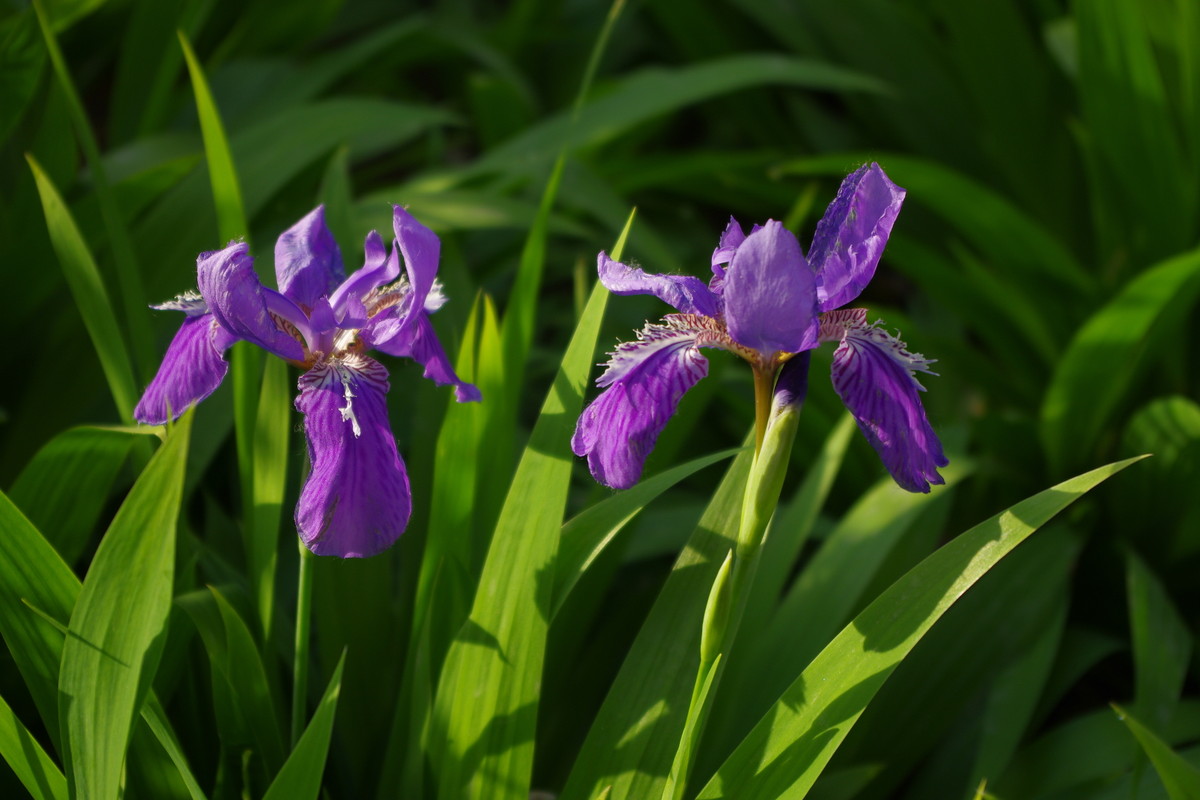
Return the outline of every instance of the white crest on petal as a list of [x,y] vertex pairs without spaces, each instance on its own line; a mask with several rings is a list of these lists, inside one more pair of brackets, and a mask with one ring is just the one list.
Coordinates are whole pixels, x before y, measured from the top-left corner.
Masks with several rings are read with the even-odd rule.
[[894,336],[882,328],[882,320],[866,323],[867,310],[863,308],[851,308],[834,310],[820,314],[820,342],[840,342],[849,339],[871,344],[888,354],[893,360],[906,368],[915,385],[924,392],[924,387],[914,378],[917,372],[937,376],[929,367],[937,359],[929,359],[918,353],[909,352],[905,343],[899,338],[899,332]]
[[208,307],[200,293],[196,290],[188,290],[165,302],[150,305],[150,308],[157,310],[171,310],[184,312],[189,317],[196,317],[208,313]]

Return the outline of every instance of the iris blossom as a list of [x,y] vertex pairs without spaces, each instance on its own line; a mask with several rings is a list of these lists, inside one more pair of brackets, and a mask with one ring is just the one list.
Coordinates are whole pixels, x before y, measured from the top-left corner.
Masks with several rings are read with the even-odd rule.
[[228,371],[224,353],[236,340],[248,341],[304,369],[295,406],[304,416],[311,468],[294,515],[301,539],[315,554],[362,558],[384,552],[406,528],[412,506],[406,468],[398,453],[387,415],[388,374],[384,366],[365,353],[371,349],[416,360],[436,383],[455,386],[458,402],[480,400],[479,390],[457,378],[427,316],[446,302],[436,278],[440,249],[439,238],[398,205],[393,218],[395,241],[390,251],[374,230],[366,237],[364,266],[346,278],[338,247],[326,225],[320,206],[279,237],[274,251],[278,292],[260,284],[245,242],[232,242],[223,250],[201,253],[197,260],[198,288],[153,308],[182,311],[186,316],[134,413],[139,422],[159,425],[215,391]]
[[826,342],[835,343],[832,371],[833,386],[897,483],[908,491],[929,492],[929,485],[944,483],[936,469],[948,463],[919,399],[918,372],[930,373],[930,360],[908,351],[903,342],[868,320],[865,308],[842,308],[857,297],[872,278],[905,195],[874,162],[848,175],[819,223],[806,259],[795,236],[775,220],[746,233],[732,218],[711,258],[712,278],[707,285],[696,277],[649,274],[599,253],[598,270],[601,282],[616,295],[652,294],[678,310],[640,331],[637,340],[619,344],[596,384],[605,390],[582,412],[572,442],[574,453],[587,457],[592,475],[614,489],[635,485],[654,443],[686,392],[707,374],[707,362],[699,348],[723,348],[749,361],[755,372],[760,445],[773,381],[786,362]]

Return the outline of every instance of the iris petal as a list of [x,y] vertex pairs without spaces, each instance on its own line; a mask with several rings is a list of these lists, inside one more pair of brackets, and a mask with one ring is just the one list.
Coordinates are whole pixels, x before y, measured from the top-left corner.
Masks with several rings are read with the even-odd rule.
[[797,352],[815,347],[817,334],[815,278],[803,257],[797,238],[777,221],[771,220],[760,229],[753,231],[737,249],[724,280],[725,317],[730,335],[737,343],[766,355],[776,352]]
[[314,554],[347,557],[368,557],[384,551],[393,544],[406,527],[411,511],[411,495],[405,466],[398,453],[388,421],[385,396],[388,388],[386,368],[369,357],[354,354],[319,364],[300,378],[296,408],[304,414],[311,469],[301,493],[294,517],[301,537]]
[[169,345],[158,371],[135,408],[134,416],[139,422],[156,425],[165,423],[168,418],[178,418],[190,405],[206,398],[219,386],[227,371],[227,364],[222,353],[232,342],[231,337],[221,336],[219,342],[213,341],[218,328],[212,315],[207,314],[187,317]]
[[860,429],[877,452],[888,470],[901,487],[914,492],[928,492],[931,484],[945,483],[936,470],[948,464],[940,443],[928,421],[918,394],[923,388],[915,377],[915,372],[929,372],[930,361],[907,350],[903,342],[877,327],[865,323],[865,309],[847,309],[824,315],[822,322],[822,339],[841,337],[833,357],[832,379],[835,389],[855,418]]
[[613,354],[607,371],[596,383],[607,388],[581,413],[572,441],[572,449],[576,455],[587,456],[590,472],[599,482],[616,489],[630,488],[638,481],[646,460],[663,428],[674,413],[683,395],[707,374],[708,364],[696,345],[703,331],[668,325],[649,325],[640,333],[637,341],[621,343]]
[[353,317],[362,300],[368,293],[382,285],[392,282],[399,276],[400,270],[398,255],[394,248],[389,255],[381,236],[375,231],[371,231],[366,238],[364,246],[364,265],[357,270],[338,287],[330,297],[330,304],[339,319]]
[[440,240],[433,231],[420,223],[403,206],[395,205],[393,223],[398,246],[405,263],[405,269],[414,299],[401,323],[405,330],[415,324],[424,307],[427,296],[433,287],[440,259]]
[[818,223],[808,260],[818,275],[818,294],[821,312],[839,308],[857,298],[873,276],[905,196],[905,191],[890,181],[877,163],[871,163],[858,169],[843,181],[836,197]]
[[323,206],[319,206],[278,237],[275,248],[275,270],[279,291],[298,304],[311,308],[318,298],[329,295],[344,279],[344,270],[339,249],[325,222]]
[[713,317],[719,313],[719,305],[716,297],[702,281],[694,277],[662,274],[648,274],[642,270],[613,260],[604,251],[598,255],[598,269],[599,277],[604,286],[616,295],[650,294],[671,305],[682,313],[693,313]]
[[[276,305],[295,305],[285,297],[263,287],[254,271],[246,243],[242,242],[232,244],[220,251],[202,253],[198,259],[198,278],[199,290],[217,322],[236,337],[249,341],[285,359],[302,360],[304,356],[303,348],[297,340],[279,328],[268,309],[268,292],[275,296]],[[303,323],[303,313],[297,321]]]
[[424,377],[432,380],[439,385],[455,385],[457,402],[478,402],[483,398],[477,387],[460,379],[457,375],[446,354],[426,313],[422,313],[417,316],[415,324],[410,329],[410,334],[393,336],[381,342],[370,341],[370,347],[395,356],[410,358],[424,366]]

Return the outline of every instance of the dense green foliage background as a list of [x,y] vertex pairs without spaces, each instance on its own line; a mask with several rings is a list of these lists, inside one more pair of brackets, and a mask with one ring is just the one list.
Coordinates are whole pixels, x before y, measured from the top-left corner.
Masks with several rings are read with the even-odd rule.
[[[692,797],[811,658],[881,591],[953,535],[1054,483],[1118,458],[1154,452],[1062,516],[987,575],[929,632],[881,689],[812,789],[813,798],[970,798],[985,777],[990,796],[1006,798],[1193,797],[1160,773],[1107,703],[1124,706],[1155,736],[1200,765],[1200,717],[1193,650],[1200,597],[1200,417],[1194,313],[1200,278],[1200,8],[1189,0],[899,0],[648,0],[623,4],[521,0],[517,3],[223,0],[54,0],[34,9],[10,0],[0,12],[0,253],[9,359],[0,386],[0,487],[81,579],[156,440],[116,427],[131,423],[96,348],[121,350],[137,393],[149,380],[179,319],[144,307],[195,285],[195,254],[246,234],[265,277],[275,236],[321,201],[351,269],[367,229],[388,230],[391,202],[403,203],[443,238],[441,278],[452,301],[434,319],[443,343],[486,394],[480,411],[457,408],[410,363],[391,361],[390,417],[413,483],[415,518],[397,548],[369,562],[316,562],[310,710],[336,672],[342,679],[324,783],[328,797],[457,797],[417,719],[450,701],[432,696],[443,657],[465,621],[515,467],[594,283],[595,253],[610,248],[637,207],[624,255],[651,271],[706,275],[711,251],[730,213],[745,224],[779,218],[805,242],[844,174],[875,159],[909,194],[878,275],[861,300],[918,351],[939,359],[923,399],[952,457],[948,486],[916,499],[893,488],[866,442],[834,433],[843,410],[826,379],[829,353],[817,354],[785,496],[795,551],[777,566],[778,593],[754,601],[696,762]],[[200,787],[210,797],[261,796],[283,761],[297,567],[289,518],[305,456],[296,415],[270,417],[280,441],[254,444],[234,406],[258,410],[258,378],[247,401],[229,382],[193,415],[190,446],[170,451],[183,477],[173,584],[145,591],[175,598],[161,638],[147,638],[154,692]],[[532,733],[533,788],[591,797],[585,778],[567,778],[637,631],[720,479],[712,468],[687,477],[621,531],[545,624],[549,628],[539,699],[518,724]],[[749,370],[721,354],[661,437],[645,475],[740,444],[754,419]],[[192,44],[224,126],[247,225],[214,194],[200,116],[177,30]],[[6,627],[0,695],[51,754],[59,752],[51,681],[38,690]],[[190,796],[142,726],[135,729],[128,797]],[[56,186],[98,265],[96,282],[52,245],[44,187]],[[664,308],[648,297],[609,301],[593,360]],[[76,586],[39,605],[10,583],[0,616],[37,609],[66,626]],[[610,497],[576,464],[567,499],[568,516]],[[294,375],[271,366],[265,386],[284,409]],[[815,501],[798,487],[821,468],[829,474]],[[0,529],[14,547],[19,514],[5,510]],[[251,652],[262,676],[239,688]],[[262,711],[280,725],[266,734],[250,718]],[[46,31],[62,50],[61,70],[53,66]],[[595,80],[584,90],[590,51],[597,55]],[[451,563],[435,584],[427,563]],[[7,570],[32,573],[14,553]],[[95,316],[115,316],[115,336]]]

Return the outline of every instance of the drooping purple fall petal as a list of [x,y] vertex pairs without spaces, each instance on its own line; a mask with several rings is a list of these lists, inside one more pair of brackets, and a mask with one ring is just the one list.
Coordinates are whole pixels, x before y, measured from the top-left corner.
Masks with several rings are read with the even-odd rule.
[[169,345],[157,372],[134,410],[134,418],[142,423],[155,425],[164,424],[168,418],[178,418],[190,405],[206,398],[218,387],[226,374],[228,365],[222,354],[233,338],[222,335],[218,343],[213,340],[220,330],[210,313],[186,317]]
[[[407,334],[394,335],[382,342],[369,341],[370,347],[394,356],[410,358],[424,367],[423,377],[430,379],[439,385],[454,385],[457,402],[478,402],[483,398],[478,388],[458,377],[438,338],[427,314],[421,312]],[[393,326],[396,334],[402,333],[398,327]]]
[[331,555],[344,558],[373,556],[389,548],[405,529],[411,512],[411,495],[405,466],[398,453],[387,417],[385,397],[388,387],[386,368],[367,356],[353,354],[319,364],[300,378],[296,408],[303,413],[312,469],[301,492],[294,519],[303,542],[317,555]]
[[890,181],[877,163],[861,166],[843,181],[836,196],[817,225],[808,259],[818,277],[818,294],[821,312],[836,309],[854,300],[872,279],[905,196],[905,190]]
[[931,484],[945,483],[936,469],[948,464],[940,443],[928,421],[918,394],[923,388],[914,376],[916,372],[929,372],[930,361],[907,350],[903,342],[877,327],[866,323],[866,309],[842,309],[822,315],[821,340],[840,341],[833,358],[832,376],[834,388],[856,420],[860,429],[875,449],[889,472],[901,487],[914,492],[928,492]]
[[659,274],[649,274],[640,269],[613,260],[604,252],[600,252],[597,261],[598,273],[601,283],[611,292],[618,295],[650,294],[669,304],[682,313],[716,316],[719,311],[719,302],[703,281],[691,276]]
[[690,328],[667,325],[646,325],[637,341],[621,343],[613,354],[607,372],[597,380],[597,385],[607,387],[580,415],[572,441],[572,449],[577,456],[586,456],[592,475],[602,484],[618,489],[628,488],[637,483],[647,458],[666,423],[674,413],[683,395],[707,374],[708,364],[696,345],[703,332]]
[[[200,292],[217,322],[236,337],[249,341],[283,358],[298,361],[304,359],[304,349],[298,341],[279,327],[272,318],[268,305],[268,294],[274,295],[279,308],[295,305],[285,297],[262,286],[253,268],[246,243],[238,241],[219,251],[202,253],[198,259],[198,283]],[[303,326],[305,317],[299,309],[287,313],[288,318],[297,317],[296,321]]]
[[329,295],[345,278],[344,269],[339,249],[325,222],[323,206],[319,206],[279,236],[275,246],[275,269],[278,289],[283,294],[301,306],[311,308],[317,299]]
[[799,352],[816,346],[817,332],[815,278],[804,259],[795,236],[784,228],[780,222],[773,220],[749,235],[737,249],[724,280],[723,295],[726,321],[730,336],[740,344],[765,355],[777,352]]

